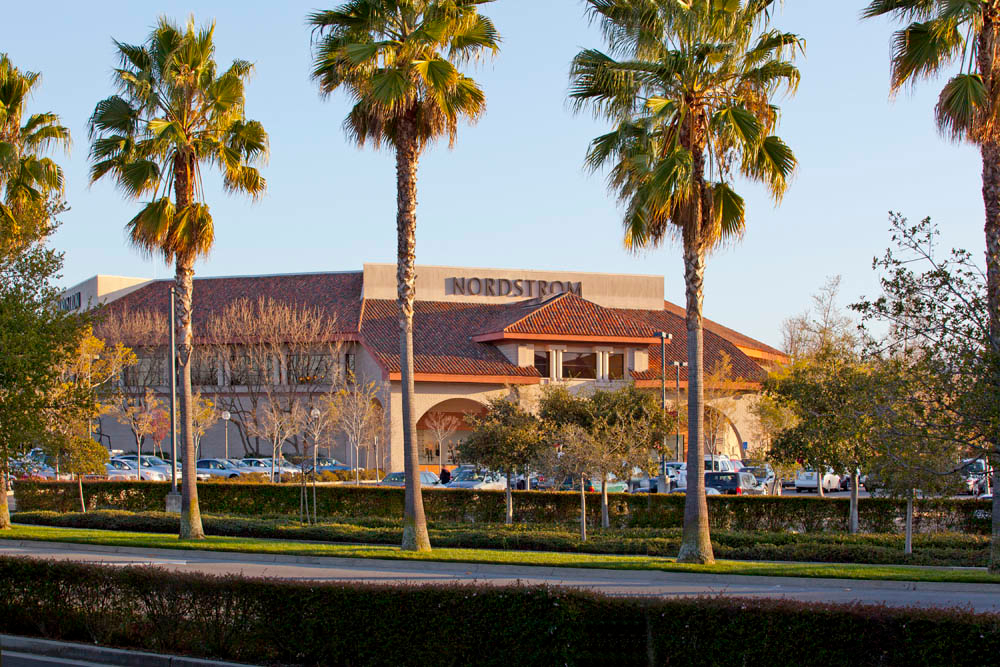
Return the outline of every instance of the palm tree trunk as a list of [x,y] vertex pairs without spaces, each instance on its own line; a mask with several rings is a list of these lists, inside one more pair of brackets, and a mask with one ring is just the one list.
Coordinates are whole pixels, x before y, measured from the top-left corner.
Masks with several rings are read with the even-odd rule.
[[415,109],[400,123],[396,154],[397,164],[397,232],[398,238],[397,281],[400,334],[400,353],[404,465],[405,485],[405,502],[402,546],[404,550],[427,551],[431,549],[419,480],[419,463],[416,439],[416,420],[413,408],[414,378],[413,320],[416,276],[415,266],[416,196],[417,168],[419,159],[415,123]]
[[[993,396],[1000,396],[1000,143],[988,136],[981,146],[982,166],[982,192],[985,208],[986,261],[987,285],[987,303],[989,318],[989,334],[993,372],[991,382]],[[997,67],[993,56],[1000,33],[1000,7],[995,2],[983,4],[983,24],[980,31],[977,55],[980,71],[986,90],[986,100],[994,100],[996,96],[995,86],[999,85]],[[1000,574],[1000,506],[996,499],[996,487],[994,493],[989,570]],[[994,432],[990,443],[992,451],[1000,453],[1000,432]]]
[[687,343],[689,377],[688,396],[688,430],[687,483],[682,541],[678,556],[678,562],[709,564],[715,562],[709,530],[707,500],[704,487],[704,386],[702,313],[705,261],[705,253],[698,244],[685,239],[684,258],[685,270]]
[[586,476],[581,474],[580,478],[581,482],[580,495],[581,508],[580,523],[580,531],[581,541],[586,541],[587,537],[586,524]]
[[201,519],[196,480],[195,453],[195,445],[193,435],[193,397],[191,381],[191,370],[193,355],[192,304],[193,298],[193,273],[192,262],[182,262],[179,259],[175,279],[177,291],[177,316],[178,366],[180,377],[179,405],[182,460],[182,493],[180,535],[181,539],[201,539],[205,537]]

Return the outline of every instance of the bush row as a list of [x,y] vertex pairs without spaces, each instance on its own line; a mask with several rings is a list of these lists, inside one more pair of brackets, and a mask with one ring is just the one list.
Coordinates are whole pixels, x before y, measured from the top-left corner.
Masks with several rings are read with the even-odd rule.
[[[917,536],[914,554],[904,555],[902,537],[894,535],[801,534],[721,531],[711,534],[715,556],[725,559],[981,567],[988,563],[988,537],[954,534]],[[432,523],[429,532],[433,544],[438,547],[598,553],[604,554],[676,556],[681,540],[681,530],[640,528],[591,532],[587,542],[581,542],[575,531],[557,526],[528,529],[519,526],[451,524]],[[205,515],[202,523],[208,535],[377,544],[398,544],[402,538],[398,520],[383,523],[344,521],[302,526],[287,519],[273,520],[224,517]],[[20,512],[12,516],[16,523],[65,527],[175,534],[179,529],[179,517],[163,513],[133,513],[118,511],[98,511],[86,513]]]
[[[846,532],[849,508],[848,499],[776,496],[713,496],[708,498],[712,529],[752,531]],[[299,513],[300,491],[298,486],[206,482],[197,485],[202,511],[207,513],[258,516],[278,515],[293,516]],[[318,513],[326,517],[397,517],[403,514],[403,489],[366,486],[329,486],[317,488]],[[423,493],[426,514],[432,520],[468,523],[502,523],[505,507],[504,492],[430,488]],[[987,534],[990,528],[990,504],[979,500],[925,499],[916,503],[915,532],[953,532]],[[684,501],[683,495],[631,494],[611,494],[609,500],[611,520],[616,527],[674,527],[682,525]],[[88,508],[156,511],[164,508],[168,484],[118,481],[84,483],[84,492]],[[579,493],[526,491],[514,493],[515,521],[522,523],[555,524],[579,521]],[[15,486],[18,507],[23,510],[74,511],[79,505],[76,483],[60,482],[16,481]],[[864,498],[859,503],[860,527],[863,532],[890,533],[901,532],[905,503],[887,498]],[[588,521],[599,523],[600,494],[590,494],[588,501]]]
[[771,600],[714,598],[661,599],[612,597],[548,588],[456,585],[424,587],[294,582],[172,573],[149,567],[124,569],[24,559],[0,558],[0,632],[262,664],[333,665],[507,665],[514,655],[521,665],[627,664],[746,665],[764,660],[770,664],[920,665],[990,665],[1000,652],[1000,616],[959,611],[823,605]]

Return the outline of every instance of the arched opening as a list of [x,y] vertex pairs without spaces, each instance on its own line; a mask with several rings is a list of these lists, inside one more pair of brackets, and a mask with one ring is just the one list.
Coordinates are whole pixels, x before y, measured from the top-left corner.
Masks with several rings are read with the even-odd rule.
[[740,434],[733,423],[726,414],[717,408],[706,405],[704,416],[705,455],[726,455],[731,458],[742,459],[742,454]]
[[474,400],[462,398],[455,398],[440,402],[424,413],[417,423],[417,439],[420,468],[437,472],[443,467],[453,468],[455,464],[454,453],[457,445],[467,437],[471,429],[468,417],[486,414],[486,406]]

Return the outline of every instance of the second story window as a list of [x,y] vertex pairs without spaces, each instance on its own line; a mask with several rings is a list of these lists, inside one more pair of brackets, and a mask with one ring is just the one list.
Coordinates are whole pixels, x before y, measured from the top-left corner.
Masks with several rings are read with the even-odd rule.
[[625,357],[624,353],[612,353],[608,355],[608,380],[623,380],[625,376]]
[[562,377],[566,379],[596,379],[597,375],[597,354],[592,352],[588,353],[570,352],[563,352]]
[[536,350],[534,353],[534,366],[542,377],[550,377],[550,353],[546,350]]

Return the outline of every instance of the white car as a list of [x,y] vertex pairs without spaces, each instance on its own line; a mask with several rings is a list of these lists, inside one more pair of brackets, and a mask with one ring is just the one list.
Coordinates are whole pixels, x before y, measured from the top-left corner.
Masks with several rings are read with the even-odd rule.
[[[818,492],[818,474],[813,468],[807,467],[797,473],[794,483],[796,492],[800,493],[808,491]],[[835,473],[830,468],[826,468],[822,476],[822,487],[825,493],[839,490],[840,484],[840,476]]]
[[241,477],[245,469],[240,467],[226,459],[201,459],[196,462],[196,470],[199,475],[204,474],[215,477],[231,479]]
[[507,488],[507,482],[506,477],[497,472],[490,471],[465,469],[460,471],[452,481],[445,485],[448,488],[476,489],[477,490],[503,490]]
[[[136,469],[135,465],[127,461],[119,459],[112,459],[106,463],[106,475],[109,480],[136,480],[139,471]],[[144,467],[141,472],[141,480],[146,481],[165,481],[170,478],[156,469]]]
[[[378,484],[378,486],[397,487],[405,487],[405,476],[403,472],[393,472],[386,475]],[[440,487],[440,481],[436,473],[426,471],[420,471],[420,477],[421,487]]]

